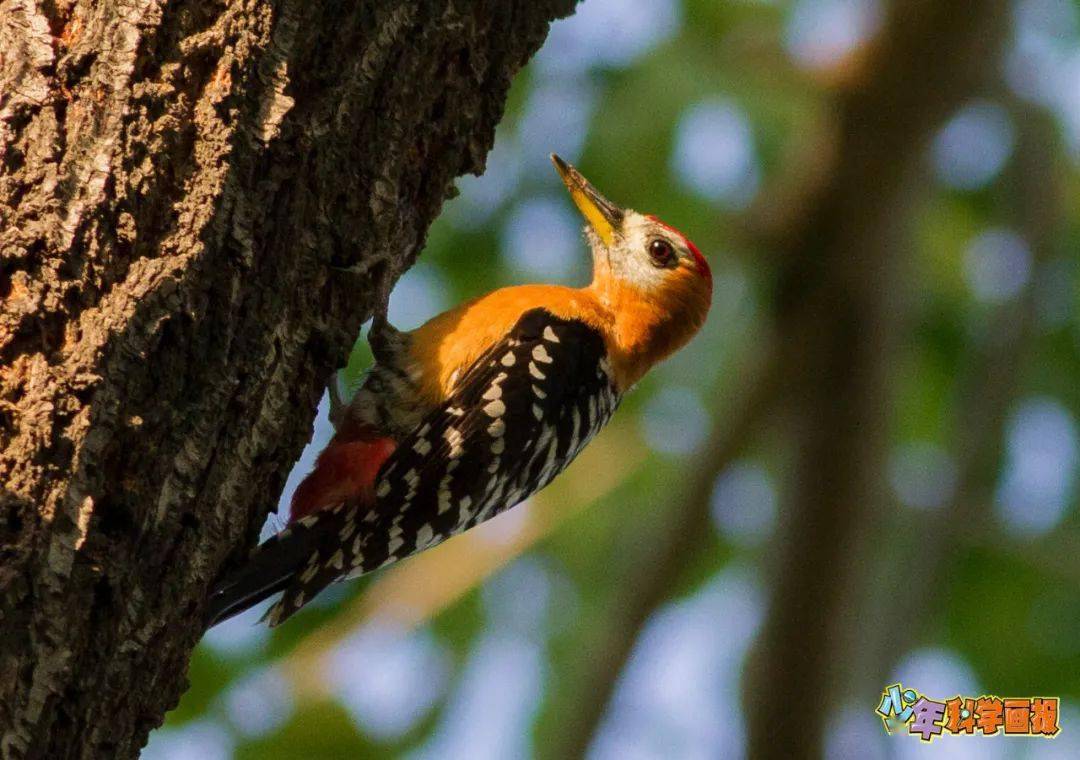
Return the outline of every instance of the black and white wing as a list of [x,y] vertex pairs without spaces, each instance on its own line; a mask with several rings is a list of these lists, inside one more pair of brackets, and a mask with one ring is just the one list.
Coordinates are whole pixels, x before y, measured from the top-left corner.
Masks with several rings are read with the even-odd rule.
[[283,596],[270,615],[272,625],[283,621],[332,581],[365,573],[421,551],[496,515],[542,488],[564,469],[609,420],[619,401],[601,334],[583,322],[558,318],[540,307],[524,314],[506,337],[487,351],[466,373],[449,399],[426,415],[417,428],[403,440],[383,466],[376,481],[376,505],[367,511],[350,504],[299,521],[292,530],[316,534],[306,541],[307,560],[288,585]]

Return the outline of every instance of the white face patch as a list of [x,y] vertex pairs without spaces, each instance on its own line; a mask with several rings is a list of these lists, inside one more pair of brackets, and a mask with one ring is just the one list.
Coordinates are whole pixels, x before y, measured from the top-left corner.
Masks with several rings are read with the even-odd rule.
[[645,291],[662,287],[673,270],[668,267],[659,267],[654,264],[649,253],[649,244],[656,239],[666,240],[671,246],[681,264],[694,259],[681,236],[655,221],[635,211],[627,210],[621,235],[616,238],[613,249],[597,253],[604,256],[613,276],[633,284]]

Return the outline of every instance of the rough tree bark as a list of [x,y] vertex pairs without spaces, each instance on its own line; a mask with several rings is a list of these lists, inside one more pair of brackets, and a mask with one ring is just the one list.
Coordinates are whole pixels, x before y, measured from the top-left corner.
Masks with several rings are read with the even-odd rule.
[[305,441],[325,379],[342,361],[371,307],[378,282],[391,282],[412,262],[456,175],[482,169],[512,76],[544,40],[550,19],[571,12],[574,0],[456,3],[445,0],[304,3],[297,0],[120,0],[0,1],[0,646],[0,757],[133,757],[181,693],[205,589],[218,573],[248,549]]

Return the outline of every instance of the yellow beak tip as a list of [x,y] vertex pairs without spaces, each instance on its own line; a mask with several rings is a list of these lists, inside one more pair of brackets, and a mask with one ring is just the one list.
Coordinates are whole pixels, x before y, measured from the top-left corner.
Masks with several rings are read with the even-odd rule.
[[550,153],[551,160],[568,190],[572,199],[582,214],[606,245],[611,245],[614,237],[616,216],[621,216],[621,211],[601,196],[575,168],[556,154]]

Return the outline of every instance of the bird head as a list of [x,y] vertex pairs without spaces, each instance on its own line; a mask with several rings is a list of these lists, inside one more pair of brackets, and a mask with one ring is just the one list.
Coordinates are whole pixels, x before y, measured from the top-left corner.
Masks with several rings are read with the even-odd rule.
[[712,278],[708,263],[696,246],[684,235],[655,217],[619,207],[607,199],[575,168],[554,154],[551,158],[577,207],[587,221],[586,232],[593,253],[594,275],[591,287],[615,316],[625,322],[624,330],[640,333],[641,349],[657,361],[683,345],[704,323],[711,302]]

